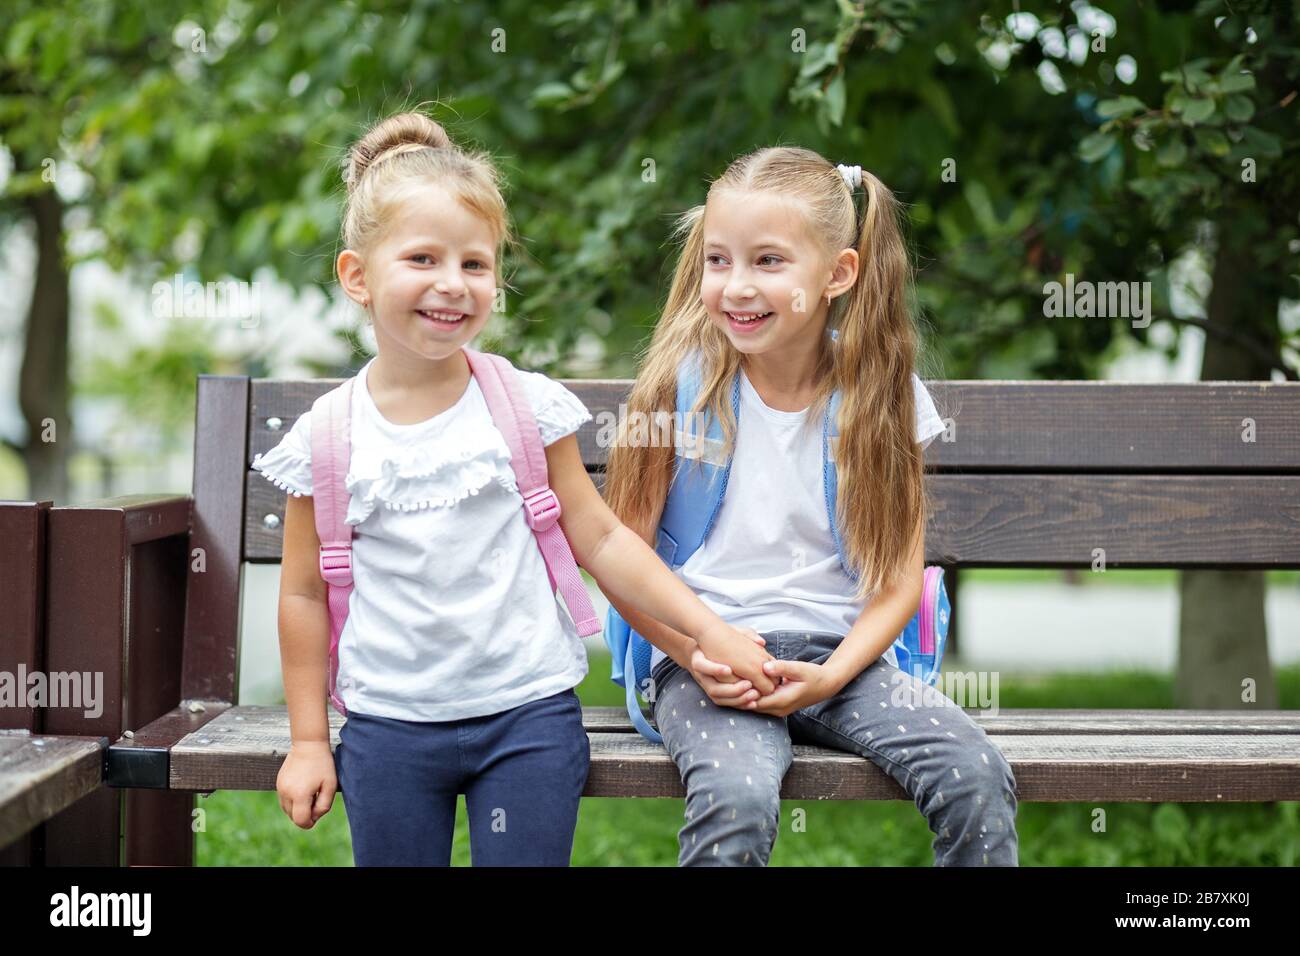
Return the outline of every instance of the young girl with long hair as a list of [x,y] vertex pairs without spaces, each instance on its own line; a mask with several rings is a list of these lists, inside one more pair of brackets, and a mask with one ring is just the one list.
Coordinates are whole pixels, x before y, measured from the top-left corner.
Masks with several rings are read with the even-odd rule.
[[[674,571],[724,621],[761,633],[766,673],[781,683],[767,694],[673,627],[611,596],[616,611],[655,647],[651,674],[654,718],[687,789],[685,826],[678,832],[681,865],[765,865],[779,829],[779,791],[796,743],[813,743],[862,755],[897,780],[929,822],[936,865],[1017,865],[1015,781],[1008,762],[976,723],[947,697],[899,669],[891,647],[921,601],[927,504],[923,449],[945,427],[914,368],[918,341],[910,309],[911,270],[894,196],[877,177],[857,166],[837,166],[810,149],[777,146],[739,157],[710,187],[706,203],[689,210],[680,221],[681,253],[667,300],[628,402],[628,420],[672,411],[686,370],[700,386],[693,410],[722,423],[724,449],[632,441],[625,426],[608,461],[606,499],[617,516],[650,543],[662,540],[664,505],[675,482],[704,455],[725,466],[722,502],[697,548]],[[825,457],[833,460],[838,494],[833,500],[823,479]],[[835,408],[838,440],[826,440],[822,426],[829,408]]]

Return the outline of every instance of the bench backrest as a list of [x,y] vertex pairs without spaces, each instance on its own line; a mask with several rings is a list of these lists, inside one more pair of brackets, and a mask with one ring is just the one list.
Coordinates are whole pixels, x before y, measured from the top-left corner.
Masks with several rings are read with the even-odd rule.
[[[968,382],[927,383],[951,429],[927,449],[936,511],[927,530],[927,561],[955,566],[1088,567],[1095,548],[1104,548],[1107,567],[1276,567],[1300,564],[1300,384],[1148,384]],[[272,448],[315,398],[336,382],[252,381],[247,460]],[[243,555],[248,561],[279,561],[284,493],[249,468],[246,475]],[[567,380],[563,383],[582,399],[595,418],[577,433],[583,458],[598,484],[603,474],[613,422],[631,382]]]
[[[926,383],[949,429],[926,452],[935,509],[927,528],[925,561],[953,567],[1089,568],[1103,558],[1107,569],[1148,567],[1265,569],[1300,567],[1300,383],[1163,383],[947,381]],[[238,626],[241,563],[280,561],[285,494],[251,468],[252,458],[276,445],[301,413],[340,380],[298,381],[201,376],[198,393],[192,546],[205,548],[207,572],[191,578],[186,613],[186,696],[232,700]],[[609,437],[632,384],[625,380],[562,380],[594,414],[578,435],[582,456],[598,485],[602,482]]]

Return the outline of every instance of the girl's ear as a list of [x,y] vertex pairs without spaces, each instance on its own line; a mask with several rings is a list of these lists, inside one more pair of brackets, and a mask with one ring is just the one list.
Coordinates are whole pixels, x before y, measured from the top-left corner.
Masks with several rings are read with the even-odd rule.
[[336,264],[336,269],[341,286],[346,294],[355,302],[363,306],[368,305],[371,296],[365,281],[364,264],[360,256],[354,250],[345,249],[339,254]]
[[832,298],[837,297],[852,288],[858,277],[859,263],[859,257],[857,251],[851,248],[846,248],[841,251],[833,264],[830,280],[826,288],[826,293]]

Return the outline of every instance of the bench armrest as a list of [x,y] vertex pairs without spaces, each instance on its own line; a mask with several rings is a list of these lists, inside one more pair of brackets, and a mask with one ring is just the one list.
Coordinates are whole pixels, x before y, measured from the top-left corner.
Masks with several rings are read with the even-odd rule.
[[143,493],[95,500],[58,507],[59,511],[121,511],[124,516],[128,544],[135,545],[178,535],[189,535],[193,497],[188,494],[164,493]]

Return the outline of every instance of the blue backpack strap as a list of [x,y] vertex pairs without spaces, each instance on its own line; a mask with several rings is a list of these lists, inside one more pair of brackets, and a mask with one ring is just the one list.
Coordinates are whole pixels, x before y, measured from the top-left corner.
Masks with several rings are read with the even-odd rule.
[[[632,632],[633,639],[628,642],[624,667],[626,704],[629,716],[637,730],[645,737],[655,743],[662,743],[662,737],[649,723],[642,711],[637,698],[638,687],[640,683],[636,678],[637,664],[634,659],[637,651],[636,642],[640,642],[648,648],[650,644],[636,632]],[[628,675],[633,675],[631,680],[626,679]]]
[[662,743],[662,738],[650,725],[641,710],[637,697],[637,692],[645,678],[638,678],[639,671],[648,676],[649,668],[650,644],[634,632],[611,603],[607,612],[604,633],[604,638],[611,655],[611,681],[625,688],[625,706],[630,719],[638,731],[645,737],[655,743]]
[[[696,551],[705,538],[721,506],[730,463],[722,459],[723,435],[720,421],[711,420],[701,434],[706,414],[687,417],[702,387],[702,365],[698,352],[687,355],[678,368],[675,420],[683,425],[674,435],[676,450],[674,472],[657,532],[655,551],[670,569],[677,569]],[[661,736],[651,728],[642,711],[636,695],[649,676],[652,645],[638,632],[633,631],[612,606],[606,620],[605,639],[611,651],[612,680],[624,687],[628,716],[641,734],[653,742],[662,742]],[[739,375],[735,378],[732,395],[733,410],[739,414]]]
[[[698,397],[703,380],[698,354],[692,354],[680,365],[678,378],[676,418],[684,426],[676,436],[677,444],[674,475],[660,520],[659,541],[672,555],[665,558],[673,569],[680,567],[696,552],[711,530],[723,500],[730,469],[730,460],[723,457],[725,447],[722,423],[702,410],[694,416],[688,415]],[[731,398],[734,415],[739,418],[739,372],[733,381]],[[706,417],[709,422],[701,435]]]

